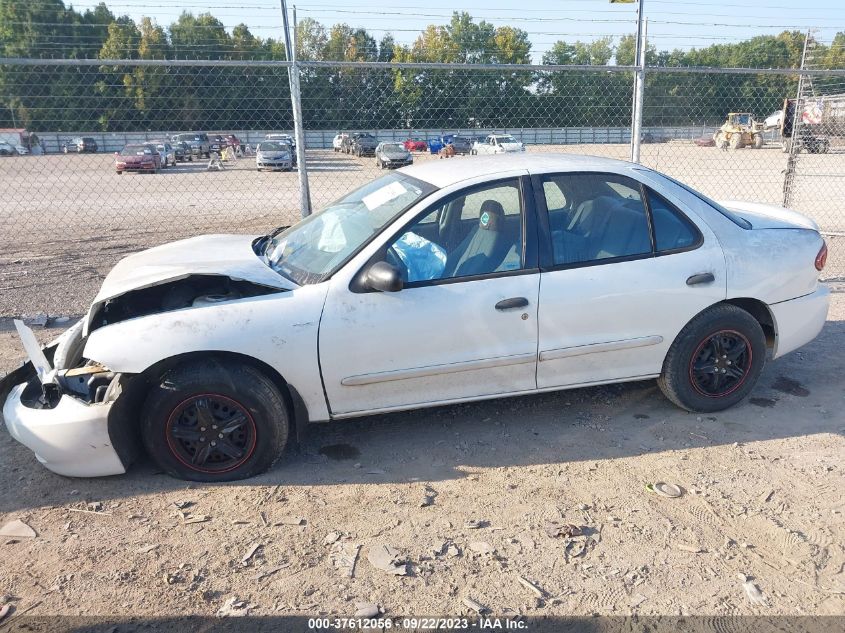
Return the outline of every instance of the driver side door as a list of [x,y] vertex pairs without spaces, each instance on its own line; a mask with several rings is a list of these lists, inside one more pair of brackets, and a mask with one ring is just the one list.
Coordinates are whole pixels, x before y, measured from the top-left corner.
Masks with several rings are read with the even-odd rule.
[[[383,247],[350,277],[339,274],[332,279],[320,325],[319,350],[324,387],[333,418],[533,391],[536,387],[537,325],[539,282],[534,221],[527,221],[525,187],[531,187],[527,178],[516,177],[467,188],[439,201],[391,234]],[[404,287],[397,292],[377,292],[361,284],[362,275],[370,265],[385,260],[402,273]]]

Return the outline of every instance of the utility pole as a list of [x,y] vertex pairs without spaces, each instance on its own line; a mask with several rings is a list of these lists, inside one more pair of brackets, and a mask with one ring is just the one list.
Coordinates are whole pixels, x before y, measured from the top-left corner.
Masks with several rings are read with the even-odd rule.
[[640,152],[645,75],[646,57],[646,41],[647,21],[644,22],[643,0],[639,0],[637,9],[638,17],[635,63],[638,67],[635,77],[633,99],[631,153],[631,162],[640,163]]
[[305,138],[302,115],[299,70],[296,58],[296,9],[293,7],[293,43],[291,43],[291,37],[288,19],[286,0],[280,0],[283,19],[285,46],[287,58],[291,63],[289,70],[289,79],[294,125],[300,194],[300,204],[301,216],[305,218],[311,214],[311,203],[305,153]]

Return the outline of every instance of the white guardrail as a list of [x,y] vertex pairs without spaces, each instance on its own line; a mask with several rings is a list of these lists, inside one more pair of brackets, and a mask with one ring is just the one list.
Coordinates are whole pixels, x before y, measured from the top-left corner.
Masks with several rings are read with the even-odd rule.
[[[365,131],[372,133],[381,141],[403,141],[409,138],[429,139],[448,134],[456,134],[466,136],[483,136],[494,133],[508,133],[528,145],[617,144],[630,144],[631,133],[629,128],[613,127],[571,127],[565,128],[448,129],[436,128],[411,130],[397,129],[344,130],[344,132]],[[47,153],[60,152],[64,144],[76,137],[91,137],[97,142],[100,152],[112,152],[121,150],[126,144],[170,137],[174,134],[189,130],[125,132],[57,132],[53,131],[35,132]],[[680,127],[643,127],[643,135],[650,135],[655,141],[690,140],[706,135],[712,135],[717,126],[706,126]],[[293,134],[293,130],[201,130],[204,131],[225,134],[233,133],[245,144],[255,145],[271,133],[282,133]],[[339,132],[334,130],[305,130],[306,149],[331,149],[334,136]],[[776,140],[776,133],[767,134],[767,141]]]

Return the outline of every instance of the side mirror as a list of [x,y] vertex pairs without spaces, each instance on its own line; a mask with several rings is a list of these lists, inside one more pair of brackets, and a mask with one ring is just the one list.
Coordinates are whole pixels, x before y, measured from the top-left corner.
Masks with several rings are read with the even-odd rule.
[[403,287],[403,282],[400,271],[394,266],[384,261],[379,261],[370,266],[365,275],[365,285],[374,290],[382,292],[395,292],[400,291]]

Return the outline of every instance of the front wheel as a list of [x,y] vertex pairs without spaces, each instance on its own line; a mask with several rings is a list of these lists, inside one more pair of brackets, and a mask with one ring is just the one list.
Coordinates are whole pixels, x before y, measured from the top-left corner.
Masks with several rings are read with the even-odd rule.
[[175,477],[197,481],[214,482],[237,480],[257,475],[269,469],[282,454],[288,439],[289,422],[286,405],[277,387],[265,374],[248,365],[213,361],[179,366],[163,375],[149,393],[144,406],[142,422],[143,440],[148,453],[160,468]]
[[665,359],[658,384],[666,397],[684,410],[699,412],[714,412],[728,408],[744,399],[755,386],[766,360],[766,339],[760,324],[748,312],[729,304],[720,304],[709,309],[697,316],[685,326],[673,343]]

